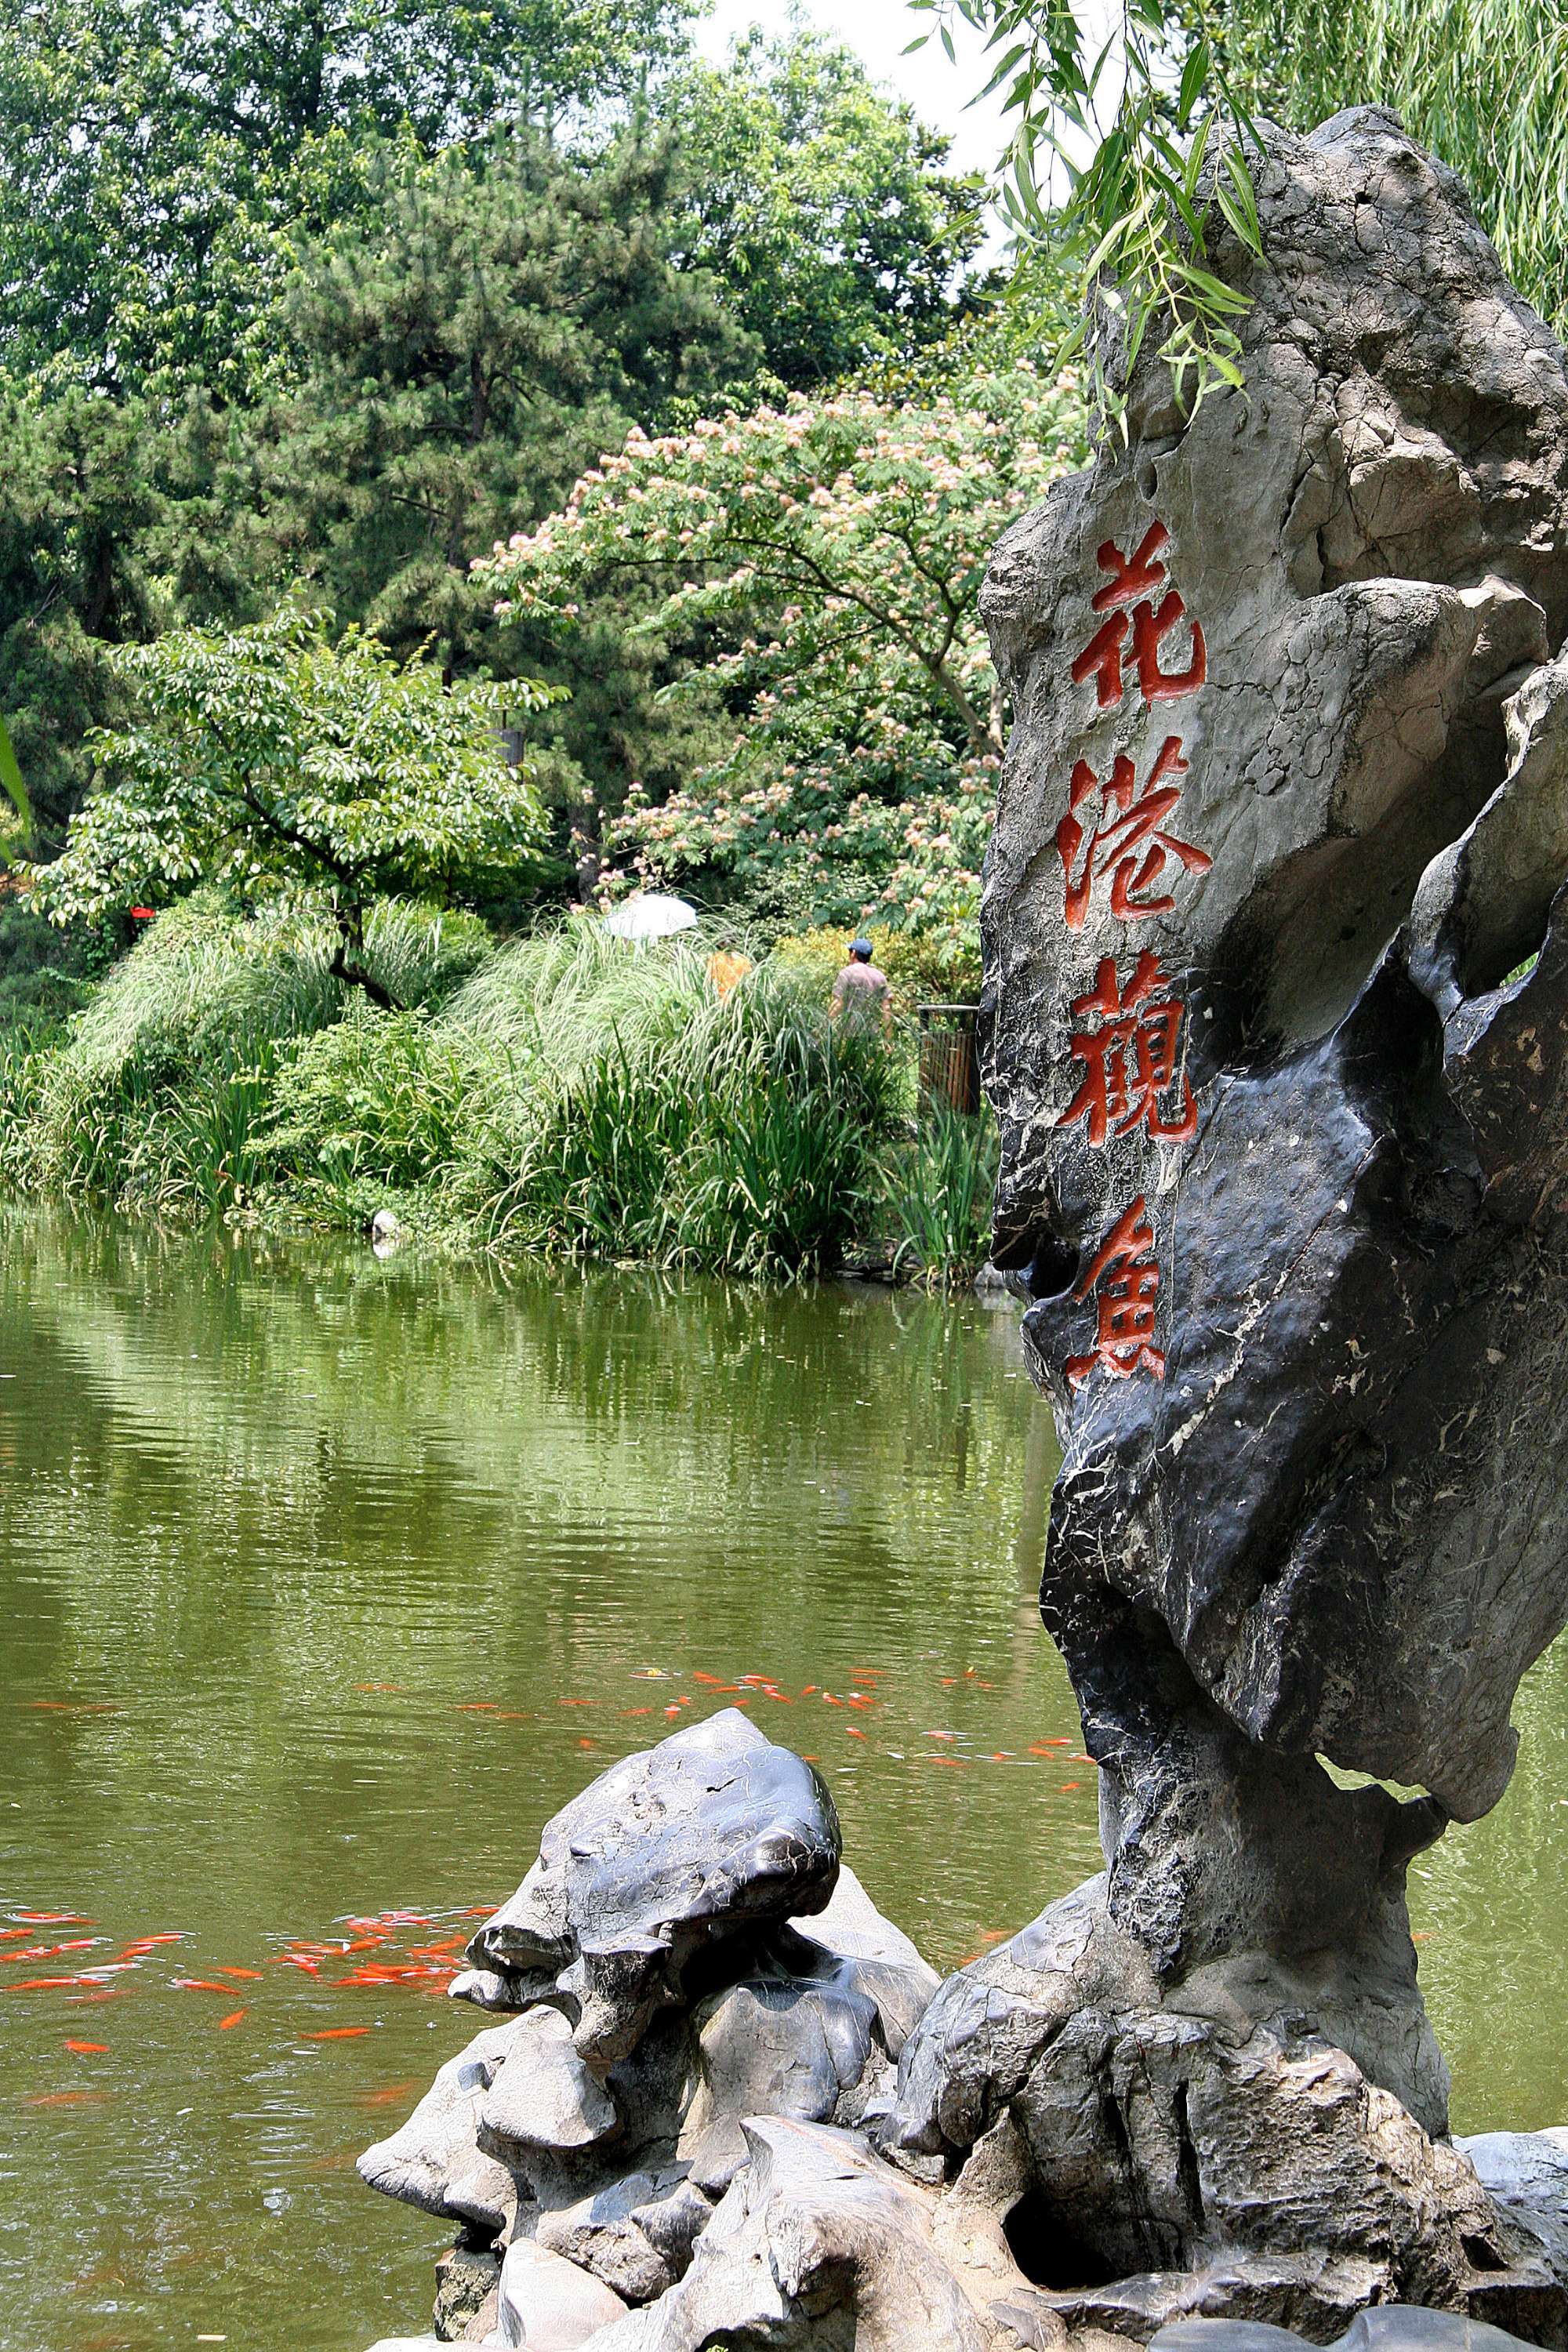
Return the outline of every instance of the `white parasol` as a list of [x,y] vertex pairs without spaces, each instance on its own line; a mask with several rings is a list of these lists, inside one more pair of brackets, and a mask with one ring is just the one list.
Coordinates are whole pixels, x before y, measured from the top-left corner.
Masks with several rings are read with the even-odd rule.
[[616,937],[637,942],[671,936],[697,926],[699,912],[687,902],[672,895],[645,892],[635,894],[604,919],[604,929]]

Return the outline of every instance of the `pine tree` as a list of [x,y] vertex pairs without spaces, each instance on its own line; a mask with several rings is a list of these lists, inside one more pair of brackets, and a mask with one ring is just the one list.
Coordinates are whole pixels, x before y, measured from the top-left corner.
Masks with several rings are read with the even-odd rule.
[[266,524],[281,570],[310,579],[342,615],[367,622],[391,646],[406,651],[430,637],[448,666],[473,660],[489,616],[468,567],[499,535],[550,510],[579,472],[679,395],[695,395],[749,368],[754,349],[731,325],[706,273],[676,271],[665,256],[669,150],[625,138],[592,168],[575,165],[539,134],[519,130],[417,167],[389,155],[373,226],[348,226],[310,255],[290,286],[284,312],[302,368],[299,392],[277,404],[265,428]]

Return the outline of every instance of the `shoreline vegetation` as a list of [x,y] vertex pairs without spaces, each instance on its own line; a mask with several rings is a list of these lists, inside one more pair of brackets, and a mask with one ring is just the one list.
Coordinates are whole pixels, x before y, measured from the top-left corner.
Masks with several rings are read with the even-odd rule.
[[716,939],[706,929],[634,950],[581,913],[500,943],[477,917],[382,899],[364,924],[363,963],[391,1011],[335,971],[332,923],[309,898],[246,914],[214,889],[200,889],[162,913],[68,1021],[41,1032],[16,1028],[0,1049],[0,1181],[9,1190],[165,1222],[363,1233],[384,1210],[411,1241],[446,1254],[613,1259],[774,1280],[847,1268],[934,1283],[967,1282],[985,1258],[995,1149],[991,1118],[920,1101],[912,1007],[952,971],[925,972],[918,936],[878,934],[895,991],[893,1039],[847,1035],[827,1016],[829,982],[845,944],[836,930],[778,940],[724,997],[707,974]]

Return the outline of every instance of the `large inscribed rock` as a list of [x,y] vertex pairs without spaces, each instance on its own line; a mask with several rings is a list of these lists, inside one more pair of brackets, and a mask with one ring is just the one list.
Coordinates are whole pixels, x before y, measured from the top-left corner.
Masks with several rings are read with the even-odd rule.
[[[1515,1755],[1508,1711],[1521,1675],[1568,1616],[1568,1486],[1557,1465],[1565,1397],[1568,953],[1558,895],[1568,862],[1568,382],[1560,347],[1508,285],[1457,184],[1379,110],[1357,110],[1300,142],[1275,133],[1258,178],[1265,262],[1222,246],[1218,266],[1253,301],[1242,323],[1247,390],[1180,415],[1158,360],[1140,359],[1120,436],[997,547],[984,603],[1016,718],[985,884],[987,1081],[1004,1134],[997,1255],[1029,1291],[1026,1349],[1061,1432],[1042,1610],[1068,1662],[1100,1778],[1105,1886],[977,1967],[1008,2004],[1001,2050],[994,1997],[946,1985],[901,2062],[901,2145],[954,2155],[1009,2107],[1024,2126],[1047,2211],[1075,2178],[1080,2268],[1171,2270],[1223,2247],[1331,2247],[1353,2206],[1399,2295],[1479,2309],[1479,2282],[1516,2269],[1514,2318],[1538,2265],[1503,2233],[1468,2166],[1445,2148],[1447,2077],[1422,2011],[1403,1896],[1411,1853],[1498,1800]],[[1323,2128],[1336,2148],[1279,2207],[1268,2187],[1272,2134],[1300,2155]],[[1344,1787],[1321,1761],[1400,1785]]]

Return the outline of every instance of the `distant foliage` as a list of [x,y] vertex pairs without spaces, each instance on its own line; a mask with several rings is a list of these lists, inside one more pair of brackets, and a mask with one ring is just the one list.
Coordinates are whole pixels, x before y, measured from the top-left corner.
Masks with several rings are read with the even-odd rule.
[[607,843],[633,871],[674,882],[710,877],[757,902],[840,922],[879,912],[913,925],[961,929],[972,921],[1004,739],[1005,713],[978,615],[979,589],[994,541],[1082,453],[1075,383],[1048,384],[1024,361],[993,366],[971,359],[944,386],[921,381],[785,403],[651,439],[638,435],[582,478],[563,511],[501,545],[480,570],[502,613],[570,635],[605,583],[628,573],[657,578],[667,592],[645,626],[700,644],[719,630],[731,647],[697,657],[679,689],[721,695],[733,728],[726,754],[658,804],[634,794]]
[[679,264],[679,168],[670,138],[617,140],[591,160],[563,152],[542,134],[515,127],[428,160],[403,149],[372,158],[370,206],[308,247],[283,292],[281,322],[295,356],[299,382],[271,401],[252,429],[268,556],[405,655],[431,641],[441,661],[463,667],[483,653],[489,611],[469,576],[468,562],[518,515],[547,512],[595,454],[678,398],[699,399],[752,371],[762,347],[736,327],[710,273]]
[[370,205],[367,165],[384,138],[426,153],[487,131],[501,116],[548,128],[592,107],[624,105],[680,45],[686,8],[662,0],[492,0],[482,9],[430,0],[15,0],[0,16],[0,282],[8,291],[0,330],[0,373],[57,389],[78,383],[117,397],[144,391],[174,400],[200,383],[232,404],[287,372],[288,346],[277,331],[276,298],[303,237]]
[[961,278],[983,238],[979,181],[956,177],[946,168],[949,142],[875,86],[851,48],[800,27],[771,43],[754,26],[724,66],[691,65],[672,78],[656,98],[657,116],[677,134],[681,170],[680,238],[689,257],[724,287],[737,320],[755,340],[769,373],[790,389],[808,390],[882,361],[905,361],[951,333],[956,315],[976,298]]

